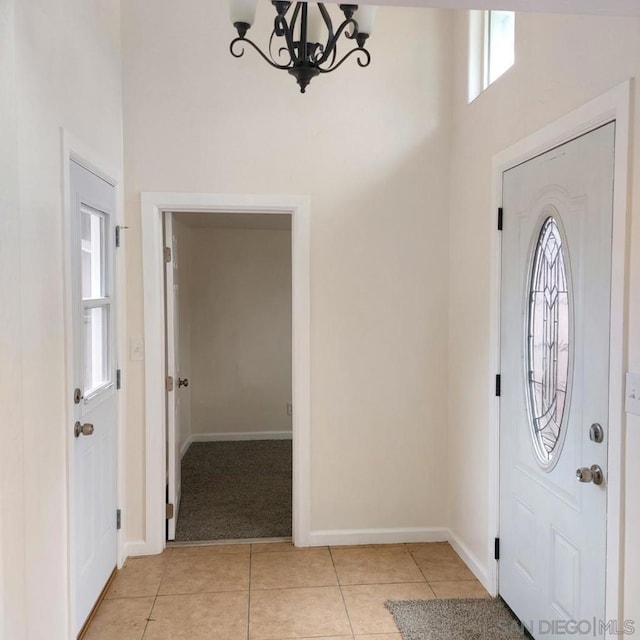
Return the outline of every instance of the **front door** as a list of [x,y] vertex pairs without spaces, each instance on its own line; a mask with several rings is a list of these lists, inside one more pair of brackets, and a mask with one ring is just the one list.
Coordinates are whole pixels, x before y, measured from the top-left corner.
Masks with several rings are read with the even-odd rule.
[[500,536],[499,593],[536,639],[562,637],[572,632],[583,637],[604,637],[606,540],[607,472],[612,215],[615,123],[611,123],[504,172],[502,248],[500,462]]
[[71,548],[74,604],[73,627],[76,634],[82,627],[116,565],[116,463],[117,429],[116,384],[115,376],[114,237],[115,191],[113,186],[72,161],[70,165],[71,217],[71,276],[73,319],[74,424],[68,425],[74,434],[72,508],[73,517]]

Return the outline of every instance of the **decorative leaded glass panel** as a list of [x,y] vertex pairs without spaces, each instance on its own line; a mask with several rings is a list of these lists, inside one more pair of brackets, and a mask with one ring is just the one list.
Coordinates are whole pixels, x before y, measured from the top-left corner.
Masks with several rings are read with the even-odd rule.
[[528,372],[529,414],[534,446],[538,459],[543,467],[551,467],[559,455],[564,439],[564,424],[570,368],[570,323],[568,282],[562,238],[559,228],[553,217],[548,217],[543,224],[535,250],[532,267],[529,298],[527,366]]

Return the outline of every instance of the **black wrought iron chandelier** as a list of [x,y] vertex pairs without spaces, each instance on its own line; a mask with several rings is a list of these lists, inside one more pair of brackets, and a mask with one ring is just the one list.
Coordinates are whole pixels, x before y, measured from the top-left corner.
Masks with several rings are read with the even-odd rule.
[[[345,20],[334,30],[330,14],[323,3],[293,2],[281,0],[272,0],[276,15],[266,54],[251,40],[246,37],[247,32],[253,24],[258,0],[230,0],[231,20],[239,35],[230,43],[231,54],[237,58],[244,56],[246,44],[252,46],[268,64],[278,69],[285,70],[295,77],[302,94],[313,77],[333,71],[339,67],[354,54],[360,67],[368,66],[372,57],[364,45],[372,32],[375,7],[352,4],[339,4]],[[337,46],[340,39],[355,42],[354,47],[341,57],[338,56]]]

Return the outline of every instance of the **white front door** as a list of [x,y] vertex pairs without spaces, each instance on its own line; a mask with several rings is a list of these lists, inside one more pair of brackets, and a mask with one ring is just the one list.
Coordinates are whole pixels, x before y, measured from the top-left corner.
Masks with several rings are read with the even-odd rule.
[[180,388],[189,382],[180,378],[179,297],[179,276],[178,245],[171,212],[164,212],[165,259],[166,345],[167,374],[170,379],[167,389],[167,485],[168,503],[173,506],[173,515],[169,514],[167,525],[167,540],[175,540],[181,492],[180,418],[181,412],[180,404],[181,398]]
[[[499,593],[536,639],[564,637],[574,629],[573,636],[604,637],[606,546],[607,472],[612,215],[615,123],[611,123],[504,172],[503,193],[500,431],[500,534]],[[576,476],[581,468],[582,481]]]
[[76,634],[81,629],[116,565],[116,479],[117,419],[115,365],[114,232],[115,194],[114,187],[71,160],[70,167],[71,221],[71,264],[73,323],[74,424],[68,425],[74,436],[72,482],[72,508],[71,555],[73,583],[73,629]]

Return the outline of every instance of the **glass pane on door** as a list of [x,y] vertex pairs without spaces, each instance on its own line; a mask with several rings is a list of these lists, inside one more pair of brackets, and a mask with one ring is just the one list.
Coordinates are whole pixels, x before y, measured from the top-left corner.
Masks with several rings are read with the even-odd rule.
[[565,420],[570,377],[570,296],[564,244],[558,225],[553,217],[548,217],[543,223],[535,250],[528,296],[529,300],[528,319],[527,356],[529,416],[534,447],[538,461],[545,468],[550,470],[554,461],[560,454],[564,439]]
[[105,276],[106,270],[105,259],[106,255],[104,243],[105,239],[105,219],[104,214],[85,207],[81,208],[81,259],[82,281],[82,299],[89,299],[101,298],[106,296]]
[[110,381],[109,368],[109,303],[98,307],[86,308],[84,312],[84,392],[85,398],[99,388]]

